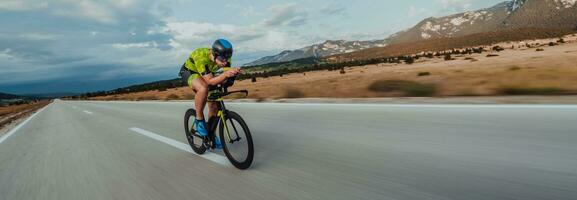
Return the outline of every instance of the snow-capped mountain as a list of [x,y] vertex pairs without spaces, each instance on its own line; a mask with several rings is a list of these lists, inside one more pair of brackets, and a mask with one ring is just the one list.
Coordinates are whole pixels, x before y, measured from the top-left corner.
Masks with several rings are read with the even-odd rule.
[[303,58],[316,57],[318,58],[327,56],[332,55],[344,53],[348,53],[368,48],[379,47],[387,46],[385,40],[363,41],[356,41],[334,40],[328,40],[323,43],[313,45],[305,47],[300,49],[294,50],[287,50],[283,51],[277,55],[264,57],[250,63],[245,64],[245,66],[251,66],[277,62],[283,62],[290,61]]
[[568,29],[575,29],[577,25],[577,0],[513,0],[498,4],[490,8],[466,12],[438,18],[431,17],[422,21],[414,27],[405,31],[400,32],[389,38],[392,43],[402,43],[430,39],[446,37],[456,37],[502,29],[515,28],[545,28]]
[[563,29],[572,29],[577,30],[577,0],[512,0],[500,3],[489,8],[474,11],[470,11],[437,18],[433,17],[428,18],[422,21],[415,26],[407,30],[396,33],[383,40],[367,41],[328,41],[318,44],[295,50],[290,50],[284,51],[279,54],[262,58],[245,65],[257,65],[276,62],[284,62],[302,58],[313,57],[323,57],[338,54],[347,53],[369,48],[378,47],[382,47],[391,44],[405,43],[438,38],[457,37],[506,29],[519,28],[540,28]]
[[510,13],[515,11],[519,8],[524,4],[526,0],[514,0],[507,3],[507,9],[509,15]]

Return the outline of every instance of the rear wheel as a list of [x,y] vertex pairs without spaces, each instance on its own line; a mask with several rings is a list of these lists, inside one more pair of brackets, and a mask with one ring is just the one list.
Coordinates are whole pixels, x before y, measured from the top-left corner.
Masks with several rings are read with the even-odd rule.
[[203,138],[196,134],[196,132],[194,128],[194,122],[196,118],[196,111],[193,109],[188,109],[185,115],[184,120],[185,133],[187,140],[194,152],[198,154],[202,154],[206,151],[206,147],[203,144]]
[[245,169],[249,168],[252,163],[254,155],[254,150],[252,137],[249,129],[247,125],[240,115],[232,111],[227,111],[225,117],[225,121],[220,123],[219,124],[219,135],[225,154],[229,160],[233,165],[239,169]]

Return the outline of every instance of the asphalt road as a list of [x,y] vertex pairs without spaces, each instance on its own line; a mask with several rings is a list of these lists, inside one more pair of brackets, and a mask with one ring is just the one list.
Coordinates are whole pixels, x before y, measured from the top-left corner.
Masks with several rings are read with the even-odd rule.
[[[577,106],[488,105],[484,106],[464,105],[365,105],[343,104],[269,104],[248,103],[230,104],[229,108],[238,112],[244,117],[252,131],[255,143],[255,162],[250,170],[241,171],[220,160],[222,152],[214,152],[208,158],[195,155],[178,145],[186,144],[182,126],[182,117],[191,102],[89,102],[55,101],[12,132],[0,139],[0,199],[52,199],[56,200],[73,199],[252,199],[470,199],[577,199]],[[157,136],[145,135],[143,131]]]

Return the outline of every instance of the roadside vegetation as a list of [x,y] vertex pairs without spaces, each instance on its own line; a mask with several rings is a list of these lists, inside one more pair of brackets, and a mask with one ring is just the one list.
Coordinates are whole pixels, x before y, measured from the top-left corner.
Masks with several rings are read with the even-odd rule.
[[8,106],[4,106],[0,107],[0,128],[1,128],[15,120],[16,120],[32,112],[45,106],[50,103],[50,100],[41,100],[37,101],[30,101],[26,103],[19,104],[15,104]]
[[421,97],[434,96],[437,89],[436,85],[427,83],[421,83],[412,81],[402,80],[381,80],[373,82],[369,87],[369,90],[376,92],[391,93],[400,93],[400,96],[406,96]]
[[555,87],[528,87],[510,86],[506,86],[498,89],[499,93],[505,95],[563,95],[572,94],[570,91],[563,89]]
[[[308,58],[287,62],[243,67],[244,74],[236,78],[239,83],[245,83],[242,87],[246,89],[252,88],[250,98],[291,98],[314,97],[339,97],[412,96],[505,95],[535,95],[570,94],[573,89],[549,87],[551,81],[555,81],[560,77],[569,77],[572,73],[563,68],[546,68],[539,66],[514,63],[507,63],[497,69],[498,73],[485,68],[468,68],[464,66],[486,66],[486,62],[502,62],[509,59],[511,52],[527,54],[547,47],[546,55],[530,56],[531,64],[536,60],[545,59],[553,53],[550,49],[568,43],[574,45],[576,39],[552,38],[554,39],[500,43],[490,45],[434,51],[425,51],[412,54],[400,55],[383,54],[379,57],[372,57],[365,59],[342,59],[347,57]],[[195,94],[178,79],[180,78],[130,86],[109,91],[99,91],[67,98],[74,99],[92,99],[113,100],[117,99],[132,100],[164,100],[193,99]],[[348,77],[370,76],[376,71],[388,71],[390,67],[397,71],[406,67],[410,72],[411,76],[394,76],[387,72],[387,78],[373,78],[368,82],[351,81],[346,78],[334,78],[324,82],[312,80],[320,78],[337,76]],[[351,84],[364,84],[363,88],[370,92],[327,92],[334,90],[344,90],[350,86],[339,85],[345,80]],[[286,88],[282,83],[286,84],[303,78],[308,81],[312,81],[307,88],[299,87]],[[500,87],[496,83],[515,84],[515,80],[522,82],[543,82],[543,84],[531,84],[531,87]],[[280,84],[270,91],[261,87],[268,87],[272,85]],[[508,72],[507,78],[502,77],[499,73]],[[449,69],[438,68],[440,66],[454,66]],[[428,68],[430,64],[436,64],[436,68]],[[447,87],[446,82],[453,82]],[[462,64],[464,67],[454,67]],[[463,82],[455,83],[458,79]],[[499,65],[487,65],[493,67]],[[564,84],[569,86],[574,84]],[[524,50],[537,49],[529,51]]]

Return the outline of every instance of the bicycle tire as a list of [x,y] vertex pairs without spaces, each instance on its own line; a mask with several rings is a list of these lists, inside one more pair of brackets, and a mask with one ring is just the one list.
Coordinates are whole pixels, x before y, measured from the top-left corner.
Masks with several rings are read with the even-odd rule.
[[191,118],[191,116],[193,121],[196,117],[196,113],[195,109],[188,109],[185,114],[184,119],[185,134],[188,142],[191,147],[195,153],[200,154],[204,154],[206,150],[207,150],[202,141],[197,145],[194,140],[195,136],[196,137],[191,131],[195,131],[193,127],[189,123]]
[[[251,166],[254,156],[254,149],[252,137],[249,129],[246,123],[239,114],[232,111],[227,111],[225,117],[225,122],[221,121],[219,124],[219,137],[225,154],[231,163],[237,168],[242,170],[247,169]],[[230,144],[226,140],[224,133],[224,123],[229,120],[235,120],[230,122],[233,123],[235,122],[240,125],[245,135],[242,139],[246,139],[247,147],[247,154],[245,160],[237,160],[231,153],[229,146]]]

